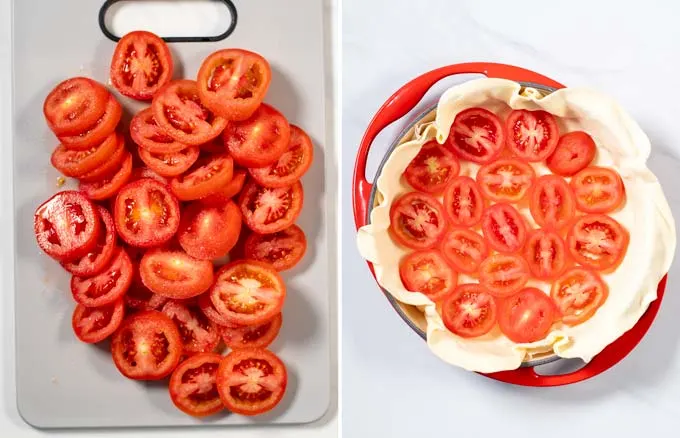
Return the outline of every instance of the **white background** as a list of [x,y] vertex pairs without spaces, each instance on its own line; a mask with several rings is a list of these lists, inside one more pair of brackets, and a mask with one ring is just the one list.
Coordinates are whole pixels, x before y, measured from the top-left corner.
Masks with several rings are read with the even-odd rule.
[[[660,313],[645,339],[624,361],[601,376],[568,387],[541,389],[514,387],[448,366],[431,355],[424,342],[403,323],[382,295],[357,251],[349,190],[357,147],[370,118],[390,95],[409,80],[436,67],[468,61],[490,61],[518,65],[541,73],[570,86],[588,86],[611,94],[625,106],[651,138],[653,150],[650,166],[660,179],[676,217],[680,219],[680,90],[677,86],[680,66],[680,3],[675,1],[607,1],[585,0],[560,1],[344,0],[342,25],[343,65],[342,79],[343,191],[343,312],[342,345],[343,431],[345,437],[423,437],[427,436],[514,437],[541,434],[556,438],[595,437],[677,436],[680,423],[680,298],[680,260],[674,264]],[[403,122],[378,138],[373,147],[369,176]],[[448,84],[444,84],[426,98],[431,104]]]

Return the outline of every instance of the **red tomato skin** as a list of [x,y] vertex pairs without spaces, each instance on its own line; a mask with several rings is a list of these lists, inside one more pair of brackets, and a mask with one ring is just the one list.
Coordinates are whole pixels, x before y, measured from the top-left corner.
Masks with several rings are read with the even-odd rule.
[[554,174],[566,177],[572,176],[590,164],[596,156],[596,145],[591,136],[584,132],[580,131],[574,131],[561,136],[555,150],[551,156],[547,158],[546,163],[548,167]]

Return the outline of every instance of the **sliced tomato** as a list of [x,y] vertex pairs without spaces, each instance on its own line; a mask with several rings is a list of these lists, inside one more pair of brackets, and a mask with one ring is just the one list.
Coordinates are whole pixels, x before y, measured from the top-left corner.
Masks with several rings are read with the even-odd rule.
[[495,159],[501,152],[505,143],[505,134],[501,120],[493,113],[483,108],[469,108],[457,114],[449,133],[447,144],[460,158],[477,163],[488,163]]
[[436,246],[442,238],[447,226],[444,208],[436,198],[428,194],[416,192],[410,192],[394,200],[390,210],[390,225],[389,230],[393,239],[401,245],[414,249],[427,249]]
[[227,347],[233,350],[245,348],[266,348],[276,339],[282,325],[282,314],[278,313],[272,320],[253,326],[229,327],[221,327],[221,332],[222,338]]
[[596,146],[594,141],[587,133],[580,131],[574,131],[561,136],[557,144],[555,151],[547,158],[546,163],[550,170],[555,174],[563,176],[571,176],[578,172],[590,164],[594,158],[596,153]]
[[534,277],[542,280],[551,281],[561,275],[567,267],[569,262],[566,249],[565,243],[558,233],[549,229],[538,229],[530,232],[524,249],[524,256],[527,262],[530,270]]
[[113,95],[110,94],[103,114],[94,124],[78,134],[72,135],[59,136],[59,140],[66,148],[74,150],[87,150],[100,144],[112,133],[114,132],[122,116],[122,107]]
[[171,239],[175,234],[179,226],[179,205],[177,200],[164,184],[152,179],[145,178],[126,184],[119,192],[115,200],[114,215],[114,220],[118,233],[124,241],[133,246],[142,247],[152,247],[161,245]]
[[78,177],[79,182],[84,183],[88,183],[98,181],[109,177],[117,172],[122,166],[125,159],[129,154],[125,147],[125,142],[122,135],[118,135],[118,145],[110,157],[102,164],[96,168]]
[[413,252],[402,258],[399,267],[400,276],[405,288],[412,292],[419,292],[425,295],[434,302],[440,301],[452,293],[457,285],[458,279],[458,275],[448,263],[439,251],[434,249]]
[[482,221],[482,230],[488,246],[497,251],[503,253],[511,253],[519,251],[523,246],[526,239],[527,227],[524,219],[521,215],[514,207],[507,203],[497,203],[487,209],[484,213]]
[[590,319],[606,300],[608,296],[608,287],[599,274],[586,268],[576,267],[566,272],[553,283],[551,291],[551,297],[556,304],[557,308],[561,315],[562,322],[568,325],[572,326],[580,324]]
[[96,209],[92,202],[79,192],[73,191],[63,191],[56,194],[37,208],[34,217],[34,230],[39,247],[49,256],[61,262],[73,261],[87,255],[95,246],[101,230],[101,221]]
[[112,337],[111,344],[112,358],[118,370],[126,377],[137,380],[160,380],[170,375],[179,363],[183,350],[182,340],[178,329],[170,318],[158,311],[146,311],[133,314],[127,317]]
[[178,240],[183,249],[192,257],[203,260],[211,260],[223,257],[228,254],[237,242],[239,237],[242,223],[240,210],[232,201],[228,201],[221,206],[209,206],[199,203],[192,203],[183,211],[178,232]]
[[199,98],[196,82],[191,80],[177,80],[166,85],[155,95],[152,104],[152,110],[157,123],[165,133],[181,143],[197,146],[208,142],[219,136],[227,125],[227,120],[214,114],[203,105]]
[[241,192],[245,184],[247,173],[244,169],[235,169],[231,181],[228,183],[218,191],[206,197],[200,199],[201,202],[208,205],[216,205],[218,206],[223,204],[230,200]]
[[304,200],[302,185],[299,181],[291,186],[283,188],[265,188],[252,181],[243,188],[239,198],[239,202],[244,222],[252,231],[262,234],[269,234],[284,230],[293,224],[300,215]]
[[225,129],[222,137],[224,144],[236,163],[244,167],[252,168],[263,167],[275,164],[287,150],[291,135],[291,128],[285,117],[277,110],[269,105],[262,103],[248,119],[237,122],[230,122]]
[[608,213],[614,211],[623,203],[625,196],[625,191],[623,182],[620,176],[615,170],[607,168],[606,167],[588,167],[580,171],[572,177],[570,184],[575,196],[576,206],[579,210],[588,213]]
[[199,148],[195,146],[190,146],[177,152],[171,153],[152,153],[147,150],[140,147],[138,150],[139,156],[141,159],[151,170],[164,177],[174,177],[180,175],[185,172],[198,160],[200,152]]
[[130,134],[133,141],[141,148],[153,154],[173,154],[181,151],[188,146],[177,141],[168,135],[158,126],[151,107],[149,107],[137,113],[133,118],[130,124]]
[[129,257],[123,248],[117,247],[111,260],[107,267],[97,275],[90,277],[71,276],[71,289],[74,300],[78,303],[88,307],[100,307],[111,303],[121,298],[127,291],[131,284],[134,273],[132,264]]
[[281,231],[271,234],[267,234],[251,233],[245,241],[245,256],[246,258],[270,263],[277,271],[283,271],[291,269],[299,263],[303,258],[307,248],[307,241],[303,230],[298,226],[294,224],[289,227]]
[[487,256],[489,251],[485,239],[473,230],[458,228],[454,228],[446,234],[442,240],[441,249],[442,253],[447,260],[457,271],[469,274],[474,274],[478,269],[480,264]]
[[519,343],[531,343],[545,338],[549,332],[556,316],[556,306],[549,296],[537,288],[527,287],[516,294],[501,301],[498,310],[498,324],[504,335],[514,342]]
[[198,297],[198,305],[201,310],[206,317],[219,326],[224,327],[228,327],[233,328],[240,327],[240,325],[234,323],[225,316],[218,311],[213,304],[211,299],[210,292],[203,294]]
[[439,144],[434,139],[422,145],[421,149],[414,159],[410,162],[403,175],[407,181],[414,189],[428,193],[441,193],[447,185],[460,172],[460,165],[454,154],[445,147]]
[[213,266],[210,261],[200,260],[193,258],[182,251],[156,248],[148,251],[143,256],[139,267],[142,281],[152,292],[172,299],[184,299],[197,296],[209,289],[213,281]]
[[108,210],[100,206],[96,206],[97,211],[101,220],[100,231],[94,247],[85,255],[81,258],[68,262],[62,263],[62,266],[69,272],[74,275],[84,277],[96,275],[106,268],[113,256],[116,245],[117,236],[112,218]]
[[260,415],[273,409],[281,400],[285,394],[287,383],[287,372],[284,364],[275,354],[265,349],[251,348],[245,348],[232,351],[222,360],[218,369],[217,378],[218,390],[223,403],[228,410],[237,414],[251,416]]
[[559,131],[556,120],[553,115],[545,111],[539,110],[534,111],[526,110],[513,110],[508,117],[506,121],[506,127],[507,131],[506,135],[508,147],[517,157],[526,161],[533,162],[543,161],[547,158],[555,151],[559,138]]
[[97,343],[103,341],[115,332],[121,324],[125,313],[125,308],[123,300],[119,299],[114,302],[100,307],[87,307],[80,304],[77,305],[72,316],[72,328],[77,338],[84,343]]
[[213,53],[204,60],[199,70],[197,79],[199,92],[202,102],[216,114],[220,115],[228,120],[234,120],[238,121],[247,119],[254,113],[263,100],[268,89],[271,79],[271,69],[267,60],[257,53],[239,49],[223,49]]
[[530,210],[533,218],[539,226],[559,229],[570,223],[575,214],[575,200],[573,191],[562,177],[555,175],[545,175],[538,178],[532,191],[531,197]]
[[516,159],[500,159],[490,163],[486,164],[481,167],[476,175],[476,179],[483,194],[490,200],[498,202],[519,202],[528,194],[536,178],[536,174],[531,165]]
[[484,201],[478,184],[472,178],[465,176],[458,176],[453,179],[444,192],[444,205],[449,219],[454,225],[464,227],[470,227],[480,223],[484,209]]
[[144,310],[161,310],[164,304],[171,299],[152,292],[142,283],[141,278],[134,278],[133,282],[124,297],[125,304],[129,308],[137,311]]
[[124,184],[129,180],[132,169],[132,157],[130,153],[126,152],[125,157],[119,169],[114,174],[97,181],[82,183],[79,184],[79,190],[85,194],[89,198],[93,200],[103,200],[113,197]]
[[210,195],[217,192],[223,187],[232,179],[233,171],[233,159],[227,154],[222,154],[213,156],[209,159],[199,161],[193,169],[186,173],[173,178],[170,183],[171,189],[180,200],[186,201],[199,199]]
[[484,286],[490,293],[497,297],[501,298],[509,296],[518,291],[525,286],[530,277],[530,273],[528,264],[522,257],[512,254],[494,254],[485,259],[481,264],[479,268],[479,272],[480,284]]
[[571,255],[578,264],[598,270],[608,272],[616,268],[623,259],[627,251],[629,240],[629,234],[625,227],[609,216],[593,214],[584,216],[578,219],[571,228],[567,236],[567,246]]
[[151,100],[158,90],[171,80],[174,66],[170,51],[165,41],[153,33],[146,31],[133,31],[123,36],[119,41],[114,52],[111,64],[110,75],[112,85],[122,94],[138,100]]
[[100,166],[110,159],[119,146],[119,140],[118,135],[114,132],[109,135],[102,143],[97,146],[87,150],[82,151],[78,150],[71,150],[62,145],[57,146],[51,157],[51,162],[53,166],[63,174],[70,177],[79,177],[86,174]]
[[104,115],[110,94],[104,86],[90,79],[82,77],[75,77],[59,83],[48,95],[43,106],[44,115],[51,130],[59,136],[78,135],[96,124],[99,119]]
[[265,187],[279,188],[288,186],[301,179],[310,167],[313,160],[313,145],[308,135],[301,129],[291,124],[290,129],[290,140],[286,150],[275,163],[264,167],[248,169],[251,176],[261,185]]
[[465,338],[472,338],[481,336],[487,333],[495,326],[497,317],[496,304],[492,296],[485,288],[478,284],[464,284],[457,287],[452,294],[445,299],[442,305],[442,317],[445,327],[450,331],[456,335]]
[[217,311],[233,324],[240,325],[257,325],[271,319],[281,311],[286,295],[286,288],[282,278],[272,266],[266,263],[252,260],[238,260],[226,264],[218,271],[215,282],[211,290],[211,300]]
[[130,182],[140,180],[138,179],[148,178],[153,179],[165,185],[168,185],[168,180],[164,177],[158,174],[149,168],[147,167],[138,167],[132,169],[131,175],[129,180]]
[[224,406],[218,393],[216,375],[222,356],[215,353],[202,353],[191,357],[180,364],[171,375],[169,386],[170,397],[177,408],[189,415],[196,417],[203,417],[215,414],[223,410]]
[[179,329],[183,342],[185,355],[191,355],[199,353],[213,352],[217,346],[220,340],[220,335],[215,324],[204,315],[198,307],[188,306],[181,302],[176,300],[170,300],[162,307],[162,312],[172,319]]

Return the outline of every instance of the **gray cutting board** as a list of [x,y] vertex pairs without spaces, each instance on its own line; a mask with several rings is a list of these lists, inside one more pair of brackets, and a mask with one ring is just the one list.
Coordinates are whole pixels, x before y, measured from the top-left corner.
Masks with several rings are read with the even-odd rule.
[[[239,19],[233,34],[222,42],[170,44],[176,63],[181,65],[185,77],[194,78],[201,61],[214,50],[227,47],[242,47],[262,53],[272,64],[273,78],[266,101],[279,108],[291,122],[300,125],[308,132],[316,144],[314,164],[304,179],[305,205],[298,223],[306,232],[310,244],[305,260],[293,272],[284,274],[289,292],[284,311],[284,324],[279,337],[272,348],[288,366],[289,382],[285,400],[272,412],[255,420],[235,415],[222,415],[206,420],[193,419],[181,413],[171,404],[165,383],[139,383],[122,378],[111,362],[108,345],[93,346],[80,343],[73,336],[70,321],[74,305],[69,290],[69,276],[37,249],[32,229],[34,208],[56,191],[57,172],[49,165],[50,154],[56,143],[43,120],[42,103],[49,90],[66,77],[85,75],[108,83],[109,62],[115,46],[100,30],[97,19],[102,0],[14,0],[14,87],[13,138],[16,239],[16,343],[18,410],[27,423],[40,428],[204,425],[230,425],[311,422],[321,417],[329,406],[331,389],[329,317],[336,275],[334,257],[336,245],[335,218],[336,182],[326,175],[334,175],[334,150],[328,125],[330,104],[324,100],[328,89],[325,41],[329,36],[322,0],[235,1]],[[118,95],[129,114],[141,106]]]

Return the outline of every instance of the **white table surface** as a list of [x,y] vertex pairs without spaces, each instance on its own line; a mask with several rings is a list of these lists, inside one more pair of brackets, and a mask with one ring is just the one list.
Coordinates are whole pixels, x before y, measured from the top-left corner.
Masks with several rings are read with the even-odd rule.
[[[568,85],[591,86],[612,95],[626,107],[652,139],[653,153],[649,164],[661,181],[676,218],[680,218],[680,89],[676,86],[680,64],[680,3],[673,1],[612,1],[576,0],[561,2],[540,0],[486,1],[419,0],[343,0],[342,33],[343,57],[342,88],[343,267],[342,344],[343,432],[346,437],[419,437],[423,436],[516,437],[542,433],[554,438],[579,436],[590,437],[678,436],[680,421],[680,297],[676,288],[680,285],[680,260],[671,269],[667,292],[656,321],[638,348],[616,367],[591,380],[563,388],[539,389],[514,387],[448,366],[430,354],[424,342],[401,321],[379,290],[357,251],[349,190],[357,146],[370,119],[385,99],[410,79],[439,66],[468,61],[494,61],[526,67]],[[395,135],[394,129],[375,142],[371,172]],[[430,96],[430,101],[445,89],[445,85]]]
[[[17,411],[16,405],[15,370],[14,353],[15,349],[14,332],[14,298],[12,266],[13,248],[10,243],[13,239],[13,221],[11,185],[12,162],[10,145],[11,85],[11,17],[9,0],[0,0],[0,144],[2,145],[0,159],[0,187],[1,201],[0,216],[1,250],[0,293],[0,348],[2,352],[2,361],[0,373],[0,386],[2,393],[0,400],[0,437],[20,438],[50,435],[84,437],[104,436],[149,437],[153,436],[174,437],[191,437],[227,435],[231,438],[258,438],[262,437],[301,438],[336,438],[338,434],[338,402],[333,401],[326,415],[318,421],[309,425],[271,428],[265,427],[218,428],[214,427],[146,430],[134,430],[128,429],[101,431],[87,430],[83,431],[69,430],[51,433],[34,429],[23,422]],[[331,399],[336,401],[338,392],[337,378],[338,370],[336,365],[331,373],[335,382],[331,389]],[[331,321],[332,348],[337,349],[337,325]],[[336,6],[331,6],[331,15],[335,17]],[[328,4],[335,5],[335,0],[329,0]],[[335,352],[331,358],[338,358]],[[338,45],[337,38],[332,44]]]

